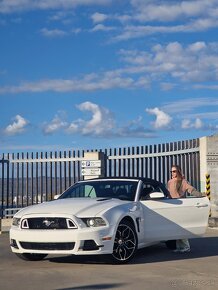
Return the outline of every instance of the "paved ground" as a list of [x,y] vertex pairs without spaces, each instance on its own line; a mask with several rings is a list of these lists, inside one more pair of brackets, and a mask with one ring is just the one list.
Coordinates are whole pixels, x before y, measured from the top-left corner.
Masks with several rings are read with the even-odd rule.
[[162,244],[138,251],[137,255],[131,263],[126,265],[108,265],[98,257],[60,257],[48,256],[45,260],[37,262],[30,262],[21,260],[14,255],[10,250],[8,240],[8,234],[5,233],[0,236],[0,289],[5,290],[56,290],[85,289],[127,289],[131,290],[144,289],[153,289],[157,290],[174,289],[206,289],[211,290],[218,289],[218,228],[209,229],[205,238],[190,240],[192,248],[191,253],[181,254],[177,254],[170,251]]

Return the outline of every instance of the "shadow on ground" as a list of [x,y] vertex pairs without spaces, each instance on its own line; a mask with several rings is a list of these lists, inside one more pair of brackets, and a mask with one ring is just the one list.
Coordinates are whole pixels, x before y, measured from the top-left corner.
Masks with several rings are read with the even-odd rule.
[[[218,246],[217,248],[218,241],[218,237],[204,237],[206,238],[194,239],[190,240],[191,252],[187,253],[175,253],[167,248],[164,243],[160,243],[154,246],[147,247],[143,249],[138,250],[134,259],[130,261],[127,265],[130,264],[137,264],[152,263],[168,261],[187,259],[193,259],[214,256],[218,256]],[[92,256],[94,255],[84,256],[78,256],[70,255],[72,256],[67,256],[49,257],[45,260],[55,263],[64,263],[87,264],[100,264],[98,265],[107,264],[111,264],[106,256],[98,255]],[[207,246],[210,245],[210,247]]]
[[86,285],[77,287],[67,288],[59,288],[55,290],[83,290],[81,289],[87,290],[102,289],[102,290],[107,289],[111,289],[116,288],[116,289],[121,287],[125,287],[125,284],[121,283],[113,283],[108,284],[102,284]]

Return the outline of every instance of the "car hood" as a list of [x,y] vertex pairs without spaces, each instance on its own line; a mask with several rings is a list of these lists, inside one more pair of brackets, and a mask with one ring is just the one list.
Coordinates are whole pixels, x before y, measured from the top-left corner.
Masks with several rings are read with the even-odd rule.
[[90,217],[95,216],[101,212],[103,212],[113,207],[119,206],[119,205],[128,203],[130,202],[117,199],[111,199],[99,198],[95,199],[87,198],[71,198],[67,199],[61,199],[43,203],[36,205],[30,206],[19,211],[16,215],[20,217],[24,215],[38,214],[50,214],[52,215],[57,214],[61,214],[74,215],[78,217]]

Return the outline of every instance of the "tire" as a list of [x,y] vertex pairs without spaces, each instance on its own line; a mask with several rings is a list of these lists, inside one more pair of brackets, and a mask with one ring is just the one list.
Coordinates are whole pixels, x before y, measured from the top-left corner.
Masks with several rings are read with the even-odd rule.
[[176,248],[176,240],[169,240],[165,242],[166,245],[168,249],[173,250],[177,249]]
[[111,259],[113,263],[118,264],[123,264],[129,262],[134,256],[137,250],[138,245],[138,241],[137,236],[134,225],[128,221],[123,220],[120,224],[119,223],[116,233],[114,243],[113,252],[111,256]]
[[43,259],[48,255],[46,254],[40,254],[24,253],[15,253],[20,259],[30,261],[39,261]]

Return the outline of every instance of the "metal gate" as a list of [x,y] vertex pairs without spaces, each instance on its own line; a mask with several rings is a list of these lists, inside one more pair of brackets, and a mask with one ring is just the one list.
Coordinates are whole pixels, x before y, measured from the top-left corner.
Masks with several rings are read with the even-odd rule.
[[[73,151],[31,153],[3,154],[0,159],[0,189],[1,213],[6,208],[18,208],[53,199],[54,195],[62,192],[72,184],[83,178],[81,175],[81,162],[83,159],[85,150]],[[163,144],[99,150],[91,150],[91,152],[103,152],[105,156],[105,177],[147,177],[157,179],[165,184],[170,177],[170,169],[173,164],[177,164],[181,166],[185,176],[195,188],[200,189],[200,166],[199,139],[182,141]]]

